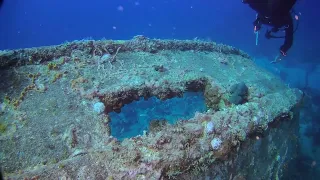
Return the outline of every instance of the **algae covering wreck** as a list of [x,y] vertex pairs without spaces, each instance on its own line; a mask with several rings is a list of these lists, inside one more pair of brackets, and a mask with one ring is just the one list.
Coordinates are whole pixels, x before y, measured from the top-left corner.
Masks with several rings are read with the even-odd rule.
[[[211,42],[178,40],[160,40],[137,36],[131,40],[123,41],[102,40],[98,41],[89,40],[72,42],[54,46],[4,51],[0,52],[1,81],[0,152],[0,163],[6,179],[164,179],[277,179],[288,177],[287,171],[291,168],[290,159],[295,156],[297,141],[295,134],[298,126],[298,108],[302,94],[299,90],[290,88],[273,75],[255,65],[253,61],[247,54],[236,48]],[[119,113],[125,105],[143,98],[147,99],[153,97],[163,100],[181,96],[188,92],[203,93],[206,107],[205,112],[196,112],[191,119],[181,119],[174,123],[167,123],[165,119],[154,119],[150,122],[148,130],[139,135],[121,140],[111,136],[112,129],[110,125],[113,120],[108,113]],[[173,104],[170,108],[177,108]]]

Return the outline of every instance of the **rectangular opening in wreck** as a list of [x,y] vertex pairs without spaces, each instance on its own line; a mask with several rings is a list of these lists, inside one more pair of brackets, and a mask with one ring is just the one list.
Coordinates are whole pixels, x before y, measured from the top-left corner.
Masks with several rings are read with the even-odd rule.
[[192,118],[196,112],[202,112],[206,111],[206,108],[204,94],[203,92],[185,92],[182,97],[176,97],[169,99],[163,101],[155,97],[152,97],[147,100],[143,98],[126,105],[121,108],[121,113],[110,112],[109,114],[111,118],[111,135],[121,140],[143,134],[143,132],[149,130],[149,125],[152,120],[166,120],[168,123],[173,124],[179,120],[186,120]]

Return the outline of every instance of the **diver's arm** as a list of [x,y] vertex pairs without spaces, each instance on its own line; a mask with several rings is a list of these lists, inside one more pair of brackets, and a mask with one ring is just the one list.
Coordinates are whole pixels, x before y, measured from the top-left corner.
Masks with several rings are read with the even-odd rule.
[[259,14],[257,14],[255,21],[253,23],[254,27],[254,31],[256,32],[260,30],[262,25],[261,20],[261,15]]
[[280,50],[283,55],[286,55],[287,52],[291,47],[293,43],[293,36],[294,32],[293,25],[293,20],[290,14],[290,13],[286,16],[289,16],[285,19],[287,19],[287,23],[288,27],[285,30],[285,39],[284,43],[281,47]]

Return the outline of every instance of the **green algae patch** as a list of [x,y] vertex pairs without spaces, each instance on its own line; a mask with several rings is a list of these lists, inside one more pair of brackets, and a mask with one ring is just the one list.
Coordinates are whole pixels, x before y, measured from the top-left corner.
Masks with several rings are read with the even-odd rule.
[[0,133],[3,134],[5,133],[7,129],[7,125],[3,123],[0,123]]

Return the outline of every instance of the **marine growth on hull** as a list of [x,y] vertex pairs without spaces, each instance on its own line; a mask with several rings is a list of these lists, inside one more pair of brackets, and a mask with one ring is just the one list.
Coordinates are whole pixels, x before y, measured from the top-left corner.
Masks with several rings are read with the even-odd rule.
[[[265,137],[278,136],[278,129],[283,128],[282,124],[293,122],[296,108],[301,98],[301,92],[286,86],[281,80],[257,66],[247,54],[233,47],[211,42],[180,40],[169,40],[149,39],[143,36],[136,36],[132,40],[122,41],[107,40],[95,41],[76,41],[54,46],[4,51],[0,51],[0,144],[0,162],[6,178],[11,179],[172,179],[193,179],[206,176],[225,179],[236,177],[240,179],[255,175],[273,179],[281,177],[283,172],[281,168],[286,159],[277,159],[278,155],[285,158],[288,152],[280,148],[290,142],[284,139],[281,144],[274,143]],[[267,168],[262,165],[279,171],[259,172],[254,169]],[[259,150],[269,148],[267,157],[259,156]],[[261,163],[269,159],[271,163]]]

